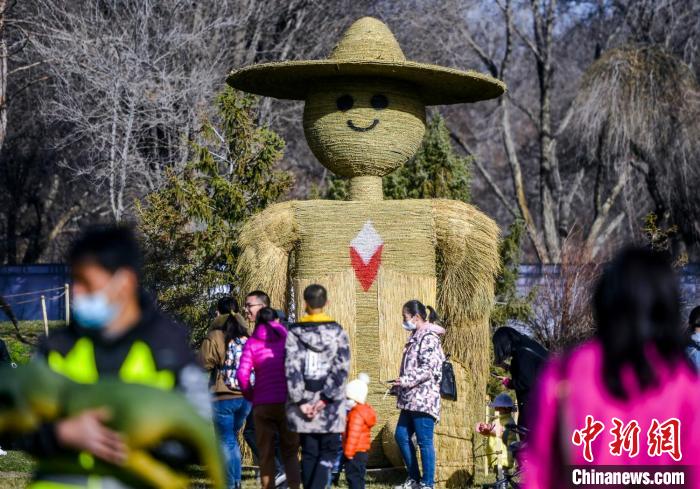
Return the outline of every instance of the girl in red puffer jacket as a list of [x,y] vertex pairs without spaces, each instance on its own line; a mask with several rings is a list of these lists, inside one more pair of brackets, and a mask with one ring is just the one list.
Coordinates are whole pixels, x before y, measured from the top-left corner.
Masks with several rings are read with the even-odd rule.
[[375,425],[377,420],[375,411],[366,401],[368,391],[369,377],[362,372],[357,380],[350,381],[346,387],[347,404],[351,409],[348,414],[346,430],[343,439],[344,465],[348,484],[350,489],[364,489],[366,468],[371,441],[371,428]]

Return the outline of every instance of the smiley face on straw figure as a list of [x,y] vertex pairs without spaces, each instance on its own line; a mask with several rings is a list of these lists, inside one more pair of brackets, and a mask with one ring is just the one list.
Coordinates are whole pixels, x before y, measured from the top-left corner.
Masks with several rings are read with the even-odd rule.
[[[408,61],[387,25],[367,16],[351,24],[327,59],[268,63],[233,70],[227,81],[232,87],[261,95],[305,101],[303,120],[306,139],[315,156],[327,169],[350,180],[349,201],[290,201],[270,206],[244,225],[238,241],[243,251],[238,263],[242,290],[265,289],[276,307],[286,307],[293,299],[295,311],[303,311],[302,290],[311,283],[323,284],[329,292],[328,314],[344,326],[350,338],[353,358],[351,377],[361,370],[378,380],[370,389],[369,401],[377,410],[380,421],[375,429],[370,465],[402,464],[392,436],[397,414],[393,397],[385,398],[382,383],[397,377],[406,336],[402,326],[402,305],[411,298],[437,307],[447,330],[443,345],[454,361],[459,393],[458,401],[443,401],[436,443],[438,452],[437,481],[468,479],[472,448],[471,427],[479,418],[488,375],[489,335],[488,319],[493,303],[494,278],[499,266],[498,229],[494,221],[469,204],[445,199],[383,200],[382,179],[416,155],[425,133],[425,106],[472,102],[498,97],[505,89],[504,83],[480,73]],[[454,461],[464,460],[463,468]]]
[[314,85],[306,100],[304,111],[304,127],[307,140],[314,154],[324,166],[336,174],[349,178],[368,176],[381,177],[392,172],[411,158],[419,148],[425,132],[425,106],[414,88],[409,84],[387,79],[358,79],[325,80]]

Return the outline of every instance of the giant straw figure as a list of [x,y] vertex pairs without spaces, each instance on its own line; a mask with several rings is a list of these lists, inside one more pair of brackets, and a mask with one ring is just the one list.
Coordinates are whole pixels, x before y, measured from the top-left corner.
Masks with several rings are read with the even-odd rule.
[[[401,306],[412,298],[437,307],[446,324],[445,347],[455,361],[460,393],[457,402],[443,401],[442,419],[436,428],[437,468],[436,481],[459,487],[471,474],[472,428],[483,409],[489,362],[489,314],[493,305],[494,279],[499,266],[496,223],[472,206],[454,200],[383,200],[382,178],[414,157],[425,133],[425,105],[473,102],[499,97],[506,89],[503,83],[484,74],[407,61],[391,31],[379,20],[365,16],[350,26],[326,60],[276,62],[250,66],[231,72],[227,83],[247,92],[284,99],[304,100],[304,130],[313,153],[327,169],[350,179],[349,201],[291,201],[273,205],[252,218],[243,228],[239,241],[243,251],[238,264],[244,290],[265,289],[278,307],[289,300],[290,285],[300,311],[302,292],[309,283],[320,283],[329,290],[329,313],[344,326],[350,336],[353,358],[353,376],[361,370],[382,381],[396,379],[406,337],[401,325]],[[398,414],[393,397],[386,397],[382,382],[373,382],[368,402],[378,407],[380,422],[375,432],[370,464],[401,463],[392,435]]]

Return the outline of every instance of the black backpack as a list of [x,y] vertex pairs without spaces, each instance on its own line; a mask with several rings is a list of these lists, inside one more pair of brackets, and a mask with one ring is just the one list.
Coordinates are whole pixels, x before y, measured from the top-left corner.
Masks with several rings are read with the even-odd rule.
[[[444,399],[455,401],[457,400],[457,389],[456,378],[454,372],[454,368],[449,360],[451,355],[447,354],[441,368],[442,372],[442,376],[440,384],[440,396]],[[424,336],[418,349],[422,348],[422,341],[426,337]]]
[[440,387],[440,393],[442,398],[454,401],[457,401],[457,389],[456,380],[453,367],[449,360],[450,356],[449,353],[442,365],[442,377]]

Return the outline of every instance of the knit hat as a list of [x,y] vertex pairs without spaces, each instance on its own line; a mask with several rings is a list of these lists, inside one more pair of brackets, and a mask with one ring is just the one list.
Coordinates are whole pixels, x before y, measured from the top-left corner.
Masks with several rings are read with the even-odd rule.
[[494,98],[504,93],[505,83],[486,74],[406,60],[399,44],[386,24],[372,17],[363,17],[352,24],[345,32],[327,59],[286,61],[257,64],[233,70],[226,81],[235,88],[248,92],[282,99],[305,100],[315,80],[344,77],[387,78],[409,82],[417,87],[420,97],[425,105],[436,105],[473,102]]
[[360,404],[365,404],[367,399],[368,391],[368,385],[370,382],[369,376],[365,373],[360,373],[356,379],[348,383],[346,387],[346,397]]
[[515,411],[517,410],[511,397],[506,393],[502,393],[497,395],[494,399],[489,405],[490,407],[495,408],[509,408]]

